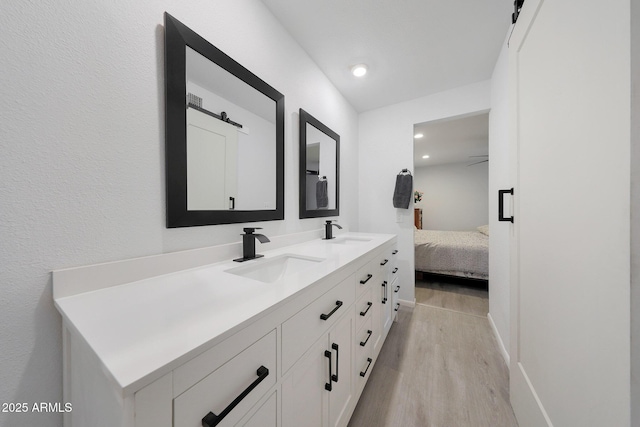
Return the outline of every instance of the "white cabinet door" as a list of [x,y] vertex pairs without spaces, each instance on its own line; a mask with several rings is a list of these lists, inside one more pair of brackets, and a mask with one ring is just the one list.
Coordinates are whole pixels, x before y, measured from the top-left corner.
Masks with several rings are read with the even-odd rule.
[[314,427],[328,427],[327,392],[324,385],[329,384],[329,360],[324,351],[328,351],[328,339],[325,335],[314,343],[306,354],[292,367],[290,372],[282,384],[282,427],[297,427],[301,426]]
[[350,412],[350,407],[353,403],[353,360],[352,356],[354,339],[354,313],[351,309],[349,314],[339,321],[334,328],[329,334],[329,346],[334,357],[336,380],[332,385],[332,389],[329,393],[329,419],[331,427],[346,426]]
[[517,157],[513,163],[516,169],[514,224],[516,235],[512,257],[512,327],[510,361],[511,402],[521,427],[546,425],[567,426],[630,425],[630,356],[629,285],[630,268],[629,215],[630,173],[630,91],[629,0],[579,2],[579,7],[574,0],[532,0],[525,2],[509,43],[512,104],[512,138]]
[[353,338],[354,320],[353,305],[347,314],[337,322],[335,326],[315,343],[291,369],[282,383],[282,427],[327,427],[346,426],[353,403]]

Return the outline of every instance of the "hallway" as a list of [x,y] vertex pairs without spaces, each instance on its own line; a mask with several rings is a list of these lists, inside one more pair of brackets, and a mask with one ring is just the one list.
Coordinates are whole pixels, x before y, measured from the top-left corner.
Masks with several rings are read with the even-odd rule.
[[517,425],[509,400],[509,386],[508,369],[498,350],[498,346],[487,319],[488,295],[486,288],[443,283],[435,280],[416,281],[416,308],[401,307],[398,318],[391,330],[374,369],[351,419],[349,426],[410,427],[512,427]]

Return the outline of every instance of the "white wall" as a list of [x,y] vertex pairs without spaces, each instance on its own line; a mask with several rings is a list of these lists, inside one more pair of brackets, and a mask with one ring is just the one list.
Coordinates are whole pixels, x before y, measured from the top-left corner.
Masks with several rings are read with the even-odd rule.
[[[358,219],[358,125],[356,112],[258,0],[237,0],[232,2],[159,0],[65,2],[45,0],[38,2],[4,2],[0,16],[0,147],[0,326],[0,402],[58,402],[62,400],[61,320],[52,303],[50,270],[239,241],[242,224],[172,229],[165,229],[164,138],[164,50],[163,12],[169,12],[285,95],[286,114],[285,135],[285,221],[259,223],[267,236],[321,228],[323,219],[298,220],[298,110],[301,106],[341,136],[341,224],[354,228]],[[62,425],[60,414],[0,414],[0,425]]]
[[[498,221],[498,190],[512,188],[514,185],[510,178],[510,154],[508,132],[509,127],[508,82],[508,54],[507,41],[505,39],[493,73],[491,82],[491,111],[489,117],[489,153],[491,165],[489,169],[489,223],[490,227],[489,248],[489,319],[497,335],[499,347],[508,365],[509,364],[510,326],[510,248],[509,243],[511,228],[511,223]],[[505,216],[510,216],[510,196],[504,196]]]
[[488,162],[468,166],[470,162],[456,163],[419,167],[414,172],[414,188],[424,193],[421,201],[414,206],[423,209],[423,229],[464,231],[469,230],[474,230],[479,226],[488,224]]
[[[490,80],[470,85],[363,113],[359,117],[359,230],[373,232],[393,233],[398,235],[400,278],[401,282],[400,299],[404,301],[415,302],[415,292],[413,236],[413,200],[407,210],[393,208],[392,200],[396,176],[404,167],[413,170],[413,127],[416,123],[475,113],[490,110]],[[400,222],[396,222],[399,214]]]

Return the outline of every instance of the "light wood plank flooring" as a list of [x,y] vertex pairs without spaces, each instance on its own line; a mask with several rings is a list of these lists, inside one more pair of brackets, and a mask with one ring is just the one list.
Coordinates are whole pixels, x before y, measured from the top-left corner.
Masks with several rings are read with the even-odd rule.
[[489,311],[489,305],[487,285],[480,282],[466,282],[456,279],[427,278],[423,279],[416,279],[415,295],[417,304],[421,304],[448,309],[464,313],[486,316]]
[[392,327],[350,422],[348,427],[511,427],[517,425],[509,400],[507,367],[498,350],[498,346],[487,320],[488,300],[487,291],[465,287],[448,289],[444,283],[421,283],[416,284],[417,303],[415,308],[401,307],[397,321]]

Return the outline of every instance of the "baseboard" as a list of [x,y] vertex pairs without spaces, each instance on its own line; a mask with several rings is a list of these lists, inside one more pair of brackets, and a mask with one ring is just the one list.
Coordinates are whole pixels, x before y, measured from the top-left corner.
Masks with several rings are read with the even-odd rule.
[[400,305],[412,308],[416,307],[415,306],[415,299],[412,301],[400,299],[398,299],[398,302]]
[[495,337],[498,343],[499,349],[507,366],[510,366],[510,357],[508,352],[501,337],[495,324],[490,313],[488,313],[487,316],[490,325],[493,331]]
[[510,370],[510,401],[520,427],[539,427],[541,426],[554,427],[540,400],[521,363],[514,363]]

